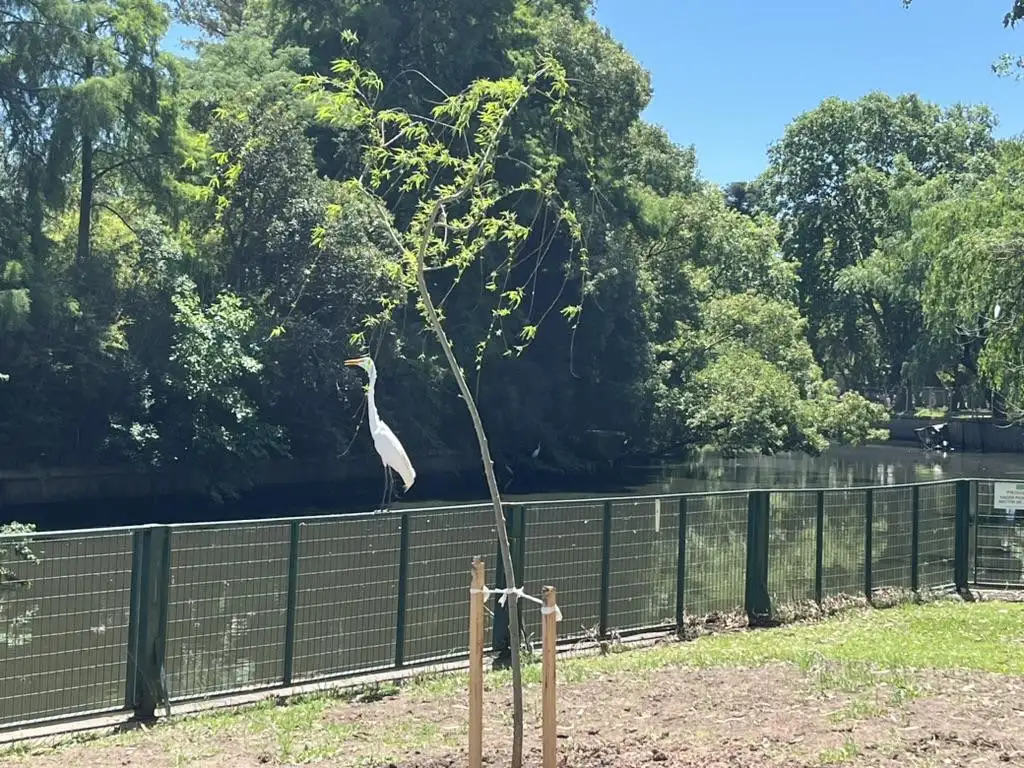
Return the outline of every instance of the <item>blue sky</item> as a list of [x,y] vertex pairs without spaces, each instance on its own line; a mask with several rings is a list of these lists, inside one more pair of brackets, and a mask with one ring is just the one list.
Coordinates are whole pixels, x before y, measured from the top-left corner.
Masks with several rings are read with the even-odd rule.
[[[596,17],[651,73],[655,97],[643,116],[664,127],[677,143],[695,145],[702,176],[720,184],[755,178],[765,167],[767,146],[782,135],[787,123],[831,95],[853,100],[875,89],[894,94],[913,92],[946,107],[957,102],[989,104],[999,118],[998,136],[1024,133],[1024,84],[992,74],[991,65],[1001,53],[1024,53],[1024,29],[1005,30],[1000,22],[1011,0],[916,0],[909,10],[897,0],[596,0]],[[169,36],[171,44],[184,31],[175,27]]]
[[1024,84],[994,75],[989,67],[1001,53],[1024,53],[1024,29],[1005,30],[1001,22],[1011,0],[916,0],[908,10],[895,0],[596,0],[596,16],[651,74],[655,96],[644,117],[663,126],[677,143],[695,145],[702,176],[721,184],[756,177],[765,167],[767,147],[794,117],[832,96],[853,100],[875,89],[892,94],[914,92],[945,107],[957,102],[989,104],[999,118],[998,136],[1024,133]]

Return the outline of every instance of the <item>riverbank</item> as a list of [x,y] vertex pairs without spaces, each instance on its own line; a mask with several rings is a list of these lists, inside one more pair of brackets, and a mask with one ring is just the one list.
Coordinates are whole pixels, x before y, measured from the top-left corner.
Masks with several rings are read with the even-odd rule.
[[[168,468],[149,470],[115,466],[111,467],[66,467],[0,471],[0,507],[98,499],[127,498],[140,499],[171,495],[209,495],[213,489],[207,476],[197,471],[184,471]],[[381,466],[378,460],[352,458],[302,461],[292,460],[268,461],[251,467],[247,474],[224,478],[222,484],[244,490],[259,487],[343,483],[363,483],[381,480]],[[418,464],[421,473],[456,475],[479,466],[479,458],[451,454],[423,457]]]
[[[218,495],[245,497],[260,493],[276,500],[300,498],[303,506],[337,508],[339,494],[351,499],[354,490],[361,506],[379,501],[382,468],[375,457],[332,457],[315,460],[272,460],[250,467],[246,473],[223,477],[217,485],[211,485],[209,474],[172,468],[144,469],[129,467],[63,467],[0,471],[0,519],[10,516],[11,508],[94,502],[130,503],[137,508],[158,505],[160,499],[173,499],[175,507],[201,505],[212,499],[216,504]],[[705,464],[716,465],[718,457],[699,456],[691,460],[601,462],[601,472],[555,473],[496,465],[502,490],[522,494],[535,485],[541,491],[565,491],[568,484],[590,492],[603,485],[611,475],[620,475],[625,463],[633,465],[626,473],[636,482],[638,463],[652,468],[664,466],[688,466],[697,478],[704,476],[713,482],[715,473],[703,473]],[[451,493],[451,488],[473,487],[485,492],[480,479],[480,461],[477,455],[448,453],[417,457],[418,489],[433,484],[429,495],[439,493],[452,501],[478,500],[474,494]],[[955,418],[945,421],[954,449],[962,453],[1018,453],[1024,456],[1024,426],[1009,425],[986,418]],[[885,425],[890,431],[890,442],[879,445],[920,446],[915,430],[943,420],[898,416]],[[752,463],[749,456],[724,461],[739,466]],[[744,486],[743,478],[732,478]],[[836,448],[825,455],[838,453]]]
[[[0,473],[1,521],[16,520],[37,525],[42,531],[156,523],[163,524],[362,512],[378,507],[384,483],[379,463],[346,458],[287,468],[291,475],[272,467],[255,473],[259,481],[234,496],[216,499],[198,482],[179,479],[176,486],[167,475],[113,470],[58,470],[36,473]],[[833,447],[819,456],[800,453],[728,457],[706,454],[684,461],[620,463],[593,474],[559,474],[497,467],[502,496],[508,503],[523,504],[556,499],[700,492],[756,488],[848,487],[854,485],[889,485],[929,480],[982,477],[1019,480],[1024,478],[1024,454],[954,452],[945,456],[924,450],[915,442]],[[477,457],[416,459],[419,473],[413,490],[396,498],[392,506],[397,509],[443,506],[486,501],[487,493]]]
[[[152,523],[169,524],[264,518],[310,514],[364,513],[380,506],[385,478],[379,461],[341,460],[268,464],[253,469],[247,477],[230,477],[214,488],[204,477],[181,472],[146,472],[123,468],[62,468],[34,471],[0,471],[0,523],[12,521],[35,524],[41,531],[120,526]],[[648,481],[648,469],[607,467],[603,473],[567,474],[528,468],[515,471],[505,465],[497,468],[503,498],[520,501],[556,495],[563,498],[630,494]],[[390,506],[395,509],[479,502],[488,498],[479,458],[453,455],[417,458],[417,481],[408,495],[397,490]]]
[[892,419],[887,426],[890,432],[890,441],[919,444],[915,430],[935,424],[945,424],[951,446],[955,450],[962,452],[993,453],[1013,453],[1024,454],[1024,426],[986,417],[921,418],[910,416],[899,416]]

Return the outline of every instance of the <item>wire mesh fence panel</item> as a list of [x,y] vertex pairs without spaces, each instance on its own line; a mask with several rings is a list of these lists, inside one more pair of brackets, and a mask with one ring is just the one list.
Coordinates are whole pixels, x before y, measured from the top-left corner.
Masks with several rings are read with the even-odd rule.
[[919,581],[922,588],[936,588],[952,585],[954,581],[955,549],[956,483],[922,485],[919,490],[920,519]]
[[635,502],[621,501],[612,504],[612,529],[610,557],[610,576],[608,622],[610,628],[622,631],[674,624],[678,552],[678,499],[655,498]]
[[281,683],[285,630],[290,529],[288,524],[235,525],[220,527],[174,527],[171,532],[171,555],[167,621],[166,660],[168,692],[172,699],[190,698]]
[[992,514],[993,510],[994,494],[994,481],[979,480],[975,484],[975,498],[977,506],[976,512],[979,516]]
[[[531,594],[538,595],[545,584],[555,585],[563,619],[558,631],[559,638],[583,637],[597,631],[600,617],[602,539],[604,502],[573,501],[562,504],[546,504],[524,508],[526,537],[524,561],[524,588]],[[533,606],[524,606],[527,637],[539,647],[541,627],[539,611]]]
[[306,520],[299,527],[299,540],[294,637],[293,678],[307,680],[374,670],[394,665],[401,530],[401,514],[388,513],[379,515],[325,520]]
[[[498,547],[493,509],[489,506],[418,511],[409,515],[412,531],[410,535],[407,596],[406,660],[412,662],[468,653],[469,590],[472,558],[478,555],[485,559],[487,585],[494,588]],[[485,637],[490,638],[490,615],[488,610],[485,614]]]
[[910,589],[912,585],[912,489],[908,487],[876,488],[873,493],[872,588],[897,588]]
[[743,609],[745,596],[746,550],[748,502],[748,495],[744,492],[686,497],[686,556],[684,580],[684,608],[688,615],[704,615],[718,611],[724,612]]
[[817,492],[773,492],[770,496],[770,510],[768,583],[773,604],[796,603],[815,599],[815,589]]
[[1024,586],[1024,510],[1010,509],[998,509],[994,507],[994,482],[980,480],[977,485],[977,502],[973,548],[974,562],[973,576],[976,582],[984,584],[1015,586]]
[[49,537],[40,536],[27,544],[39,561],[30,564],[17,556],[12,539],[0,539],[0,569],[11,572],[0,587],[0,726],[124,707],[133,543],[131,530],[111,534]]
[[823,549],[823,596],[833,596],[842,594],[863,595],[865,580],[865,543],[866,493],[862,490],[842,490],[826,490],[824,504]]
[[[278,684],[285,672],[290,565],[295,565],[293,680],[307,680],[380,669],[395,664],[403,514],[230,524],[172,526],[170,569],[151,578],[168,578],[166,640],[168,687],[173,700]],[[129,528],[81,534],[30,534],[23,538],[0,537],[0,727],[123,708],[128,667],[134,530]],[[543,584],[555,584],[565,619],[559,636],[577,639],[595,632],[601,619],[603,550],[607,522],[608,627],[614,631],[658,626],[674,621],[679,534],[678,498],[664,499],[576,500],[523,507],[523,572],[517,575],[529,594],[538,595]],[[466,652],[471,558],[479,554],[487,560],[487,585],[495,586],[498,561],[495,521],[489,504],[471,507],[413,510],[405,513],[408,546],[404,659],[410,664]],[[747,549],[748,493],[740,492],[686,496],[685,610],[690,616],[743,608]],[[773,602],[795,602],[814,598],[817,491],[784,490],[770,492],[768,581]],[[993,481],[973,483],[969,562],[975,582],[1024,586],[1024,510],[995,509]],[[864,593],[867,492],[863,488],[822,490],[823,594]],[[913,490],[908,486],[872,489],[871,584],[875,588],[911,586]],[[919,583],[924,589],[952,585],[955,572],[957,483],[918,485]],[[523,602],[527,638],[540,639],[539,610]],[[28,541],[39,562],[19,558],[14,543]]]

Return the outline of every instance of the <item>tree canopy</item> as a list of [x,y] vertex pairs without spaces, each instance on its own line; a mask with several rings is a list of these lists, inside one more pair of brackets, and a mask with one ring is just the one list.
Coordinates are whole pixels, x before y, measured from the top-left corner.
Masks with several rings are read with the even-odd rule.
[[[857,392],[964,380],[988,382],[1014,403],[1024,397],[1016,273],[1020,272],[1020,146],[993,139],[994,116],[983,106],[936,107],[913,94],[827,101],[793,121],[771,150],[764,176],[719,187],[700,177],[697,154],[640,117],[653,94],[649,74],[593,18],[583,0],[296,2],[292,0],[178,0],[173,15],[205,34],[192,56],[180,59],[159,49],[171,18],[153,0],[22,0],[9,4],[0,33],[0,390],[0,461],[5,466],[132,464],[226,475],[266,458],[321,459],[370,452],[358,433],[363,402],[342,360],[368,348],[383,372],[377,401],[414,455],[465,451],[469,426],[439,350],[423,330],[402,269],[405,247],[391,236],[415,228],[424,190],[458,171],[440,155],[420,168],[423,146],[391,177],[372,163],[372,148],[401,132],[404,141],[430,138],[341,112],[328,118],[300,84],[337,76],[340,59],[376,73],[374,107],[421,122],[459,120],[436,106],[475,83],[527,76],[549,59],[563,70],[574,112],[562,115],[534,91],[517,110],[494,161],[495,188],[513,191],[487,210],[449,210],[448,236],[427,274],[449,335],[473,387],[497,461],[574,471],[612,450],[820,451],[833,442],[868,440],[886,412]],[[355,179],[373,182],[374,199],[357,193]],[[615,436],[611,450],[594,436]]]

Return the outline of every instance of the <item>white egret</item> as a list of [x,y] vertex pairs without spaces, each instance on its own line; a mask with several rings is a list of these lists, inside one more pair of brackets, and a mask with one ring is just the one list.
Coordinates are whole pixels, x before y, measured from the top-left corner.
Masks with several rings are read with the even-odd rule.
[[381,458],[385,471],[385,489],[381,507],[383,511],[385,501],[390,502],[390,493],[393,481],[391,473],[392,469],[400,475],[404,483],[406,492],[411,488],[415,480],[416,473],[406,452],[400,441],[391,429],[380,419],[375,402],[375,387],[377,375],[374,362],[370,357],[365,356],[344,361],[345,366],[358,366],[368,373],[368,388],[367,392],[369,428],[375,449]]

